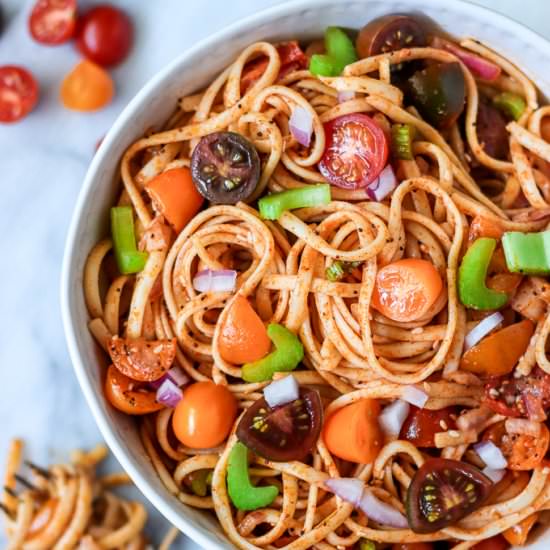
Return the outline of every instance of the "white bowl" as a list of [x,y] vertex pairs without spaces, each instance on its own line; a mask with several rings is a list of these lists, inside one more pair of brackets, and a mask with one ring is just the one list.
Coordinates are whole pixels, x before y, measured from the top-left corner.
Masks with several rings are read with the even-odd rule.
[[[81,387],[98,425],[107,443],[121,464],[149,501],[173,524],[205,548],[233,548],[212,515],[184,505],[167,491],[156,474],[143,448],[133,419],[115,411],[105,401],[102,390],[99,363],[105,359],[87,330],[88,316],[82,290],[83,266],[90,248],[108,232],[108,212],[117,192],[119,161],[125,149],[148,128],[165,120],[173,109],[178,97],[197,91],[206,85],[246,46],[255,41],[319,37],[326,26],[333,25],[355,28],[380,15],[397,12],[422,13],[436,21],[443,29],[457,36],[473,36],[499,51],[517,64],[533,78],[546,96],[550,98],[550,44],[534,32],[503,16],[481,7],[455,0],[298,0],[279,5],[234,24],[198,44],[184,53],[151,80],[134,98],[119,117],[105,138],[89,169],[76,205],[66,245],[61,290],[63,321],[70,355]],[[549,533],[530,548],[549,548]]]

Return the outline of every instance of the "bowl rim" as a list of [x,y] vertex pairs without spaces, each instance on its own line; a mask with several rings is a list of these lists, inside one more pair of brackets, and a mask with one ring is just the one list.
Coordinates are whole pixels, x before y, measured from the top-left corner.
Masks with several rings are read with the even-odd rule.
[[[148,80],[134,96],[117,117],[90,163],[76,201],[67,234],[64,251],[60,284],[61,309],[64,332],[70,358],[81,389],[102,436],[120,464],[146,499],[169,521],[178,527],[185,527],[184,534],[203,547],[212,547],[213,541],[190,519],[178,513],[175,508],[166,504],[161,495],[133,465],[125,445],[119,442],[110,423],[101,410],[99,399],[94,390],[77,342],[77,332],[85,328],[73,321],[71,310],[71,280],[81,275],[72,271],[73,257],[77,248],[82,216],[99,175],[101,167],[121,129],[131,117],[136,108],[146,100],[157,85],[198,52],[219,43],[244,28],[265,23],[277,17],[285,16],[306,9],[316,8],[335,4],[338,0],[286,0],[231,23],[207,36],[177,56]],[[481,5],[475,4],[467,0],[446,0],[444,7],[482,21],[491,18],[492,25],[502,30],[517,34],[536,48],[550,48],[550,42],[539,33],[508,16]],[[441,0],[423,0],[424,8],[441,8]],[[371,0],[353,0],[368,5]],[[415,0],[401,0],[404,5]]]

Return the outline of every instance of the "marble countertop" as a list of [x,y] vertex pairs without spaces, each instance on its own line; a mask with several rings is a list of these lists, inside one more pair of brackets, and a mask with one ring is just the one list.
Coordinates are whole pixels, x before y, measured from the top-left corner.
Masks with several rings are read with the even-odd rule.
[[[129,59],[113,72],[117,89],[116,100],[102,112],[82,114],[65,110],[58,101],[58,90],[61,79],[78,60],[74,46],[43,47],[33,42],[28,34],[26,21],[32,0],[0,0],[5,16],[5,27],[0,39],[0,64],[22,64],[31,69],[41,84],[41,98],[37,110],[17,125],[0,125],[0,206],[0,248],[3,252],[0,273],[0,287],[2,291],[0,322],[0,363],[5,383],[0,395],[0,462],[2,466],[11,437],[25,438],[27,455],[40,464],[65,459],[72,448],[94,446],[101,438],[82,396],[72,369],[64,341],[59,304],[59,277],[65,237],[73,206],[96,145],[128,102],[148,79],[187,47],[229,23],[281,0],[158,0],[110,0],[131,13],[136,27],[136,44]],[[549,37],[550,4],[542,0],[478,0],[478,2],[507,14]],[[157,542],[168,527],[159,515],[152,510],[148,533]],[[182,535],[173,548],[196,549],[196,545]],[[117,469],[117,463],[112,458],[106,468]],[[82,7],[100,2],[79,0]]]

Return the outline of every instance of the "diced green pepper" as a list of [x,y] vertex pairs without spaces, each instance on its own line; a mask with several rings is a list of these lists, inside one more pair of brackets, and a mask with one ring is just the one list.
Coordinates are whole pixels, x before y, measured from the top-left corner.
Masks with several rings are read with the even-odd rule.
[[213,471],[208,469],[201,470],[197,470],[190,475],[191,479],[191,489],[195,495],[203,497],[207,495],[208,488],[211,484],[212,474]]
[[262,198],[258,202],[260,214],[262,218],[270,220],[278,220],[284,211],[306,207],[318,206],[330,203],[331,199],[330,184],[317,184],[276,193]]
[[359,550],[376,550],[376,546],[374,542],[370,540],[366,539],[361,539],[359,545]]
[[119,270],[123,274],[130,274],[142,271],[147,260],[148,254],[137,250],[132,209],[130,206],[111,207],[111,230],[115,254]]
[[323,76],[339,76],[346,66],[357,61],[357,54],[354,45],[352,41],[343,30],[337,27],[328,27],[325,32],[325,44],[326,54],[316,54],[312,56],[310,63],[309,69],[312,74]]
[[509,271],[525,274],[541,275],[546,274],[550,274],[550,231],[534,233],[508,232],[503,235],[502,240],[503,247],[507,265]]
[[344,262],[339,260],[335,260],[330,266],[326,268],[325,273],[328,280],[332,282],[336,282],[340,280],[347,274],[360,265],[361,265],[361,262]]
[[526,109],[526,101],[519,95],[508,92],[502,92],[494,97],[492,101],[495,106],[508,117],[514,120],[518,120]]
[[458,286],[460,301],[467,307],[480,310],[492,310],[501,308],[507,303],[508,297],[506,293],[493,290],[488,288],[485,283],[488,267],[494,250],[496,245],[496,240],[492,238],[478,238],[470,247],[466,253],[459,268],[458,279]]
[[411,125],[405,124],[394,124],[392,127],[392,150],[396,158],[403,160],[413,160],[412,143],[414,129]]
[[230,452],[227,473],[227,484],[229,496],[233,504],[240,510],[254,510],[268,506],[274,501],[279,492],[278,488],[274,486],[268,486],[256,487],[251,483],[248,470],[248,449],[243,443],[237,442]]
[[302,360],[304,355],[304,348],[297,336],[282,325],[276,324],[269,324],[267,330],[268,335],[272,341],[276,349],[268,355],[257,361],[243,365],[241,377],[247,382],[261,382],[271,380],[275,372],[288,372],[294,370]]

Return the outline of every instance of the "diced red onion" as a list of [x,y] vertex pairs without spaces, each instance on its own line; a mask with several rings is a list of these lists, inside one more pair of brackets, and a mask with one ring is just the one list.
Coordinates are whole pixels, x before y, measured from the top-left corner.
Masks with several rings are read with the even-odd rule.
[[303,107],[299,106],[295,106],[289,120],[289,128],[294,138],[302,145],[306,147],[310,146],[311,137],[313,129],[313,118],[311,113]]
[[465,348],[466,350],[474,346],[495,328],[504,321],[501,312],[495,312],[482,320],[465,336]]
[[179,402],[183,397],[183,393],[181,389],[170,379],[166,379],[161,385],[158,389],[156,395],[156,401],[167,406],[172,408],[176,407]]
[[391,437],[397,437],[401,430],[403,424],[408,415],[410,408],[409,404],[401,400],[397,400],[384,408],[378,418],[379,425],[386,434]]
[[337,99],[339,103],[342,103],[350,100],[355,99],[355,92],[353,91],[339,91],[337,95]]
[[271,408],[278,406],[294,401],[299,398],[299,386],[295,378],[291,374],[277,381],[273,382],[264,388],[264,396],[267,403]]
[[364,488],[364,482],[355,478],[331,478],[326,480],[324,484],[327,489],[332,492],[345,501],[350,503],[357,507],[361,501]]
[[237,272],[234,270],[213,270],[207,269],[201,271],[196,274],[193,280],[193,287],[200,292],[214,292],[233,291],[236,287]]
[[168,379],[172,381],[176,386],[181,387],[189,383],[190,379],[188,375],[178,366],[175,366],[170,369],[159,379],[155,381],[147,383],[151,388],[157,390],[161,386],[164,381]]
[[429,398],[428,394],[422,390],[417,387],[412,385],[409,385],[404,387],[401,395],[401,399],[419,408],[424,408],[425,405]]
[[381,172],[376,180],[373,181],[366,189],[368,195],[372,200],[380,202],[394,191],[398,184],[398,181],[390,164],[388,164]]
[[508,433],[513,434],[525,434],[534,437],[539,437],[541,432],[541,423],[533,421],[528,419],[520,418],[507,418],[505,422],[505,428]]
[[487,467],[485,467],[482,471],[487,477],[493,481],[493,483],[498,483],[505,475],[507,470],[505,469],[494,469]]
[[451,42],[438,37],[435,37],[432,41],[432,47],[446,50],[458,57],[471,71],[476,76],[486,80],[492,81],[497,79],[501,73],[501,68],[497,65],[488,60],[485,59]]
[[365,489],[359,505],[360,509],[364,512],[367,517],[372,520],[383,525],[398,528],[408,528],[408,523],[406,517],[390,505],[378,499],[369,489]]
[[529,392],[525,392],[522,396],[523,403],[527,412],[528,418],[533,421],[538,422],[542,422],[546,420],[547,416],[542,405],[542,399],[541,395]]
[[491,441],[483,441],[474,445],[474,449],[489,469],[502,469],[507,467],[507,461],[498,447]]

